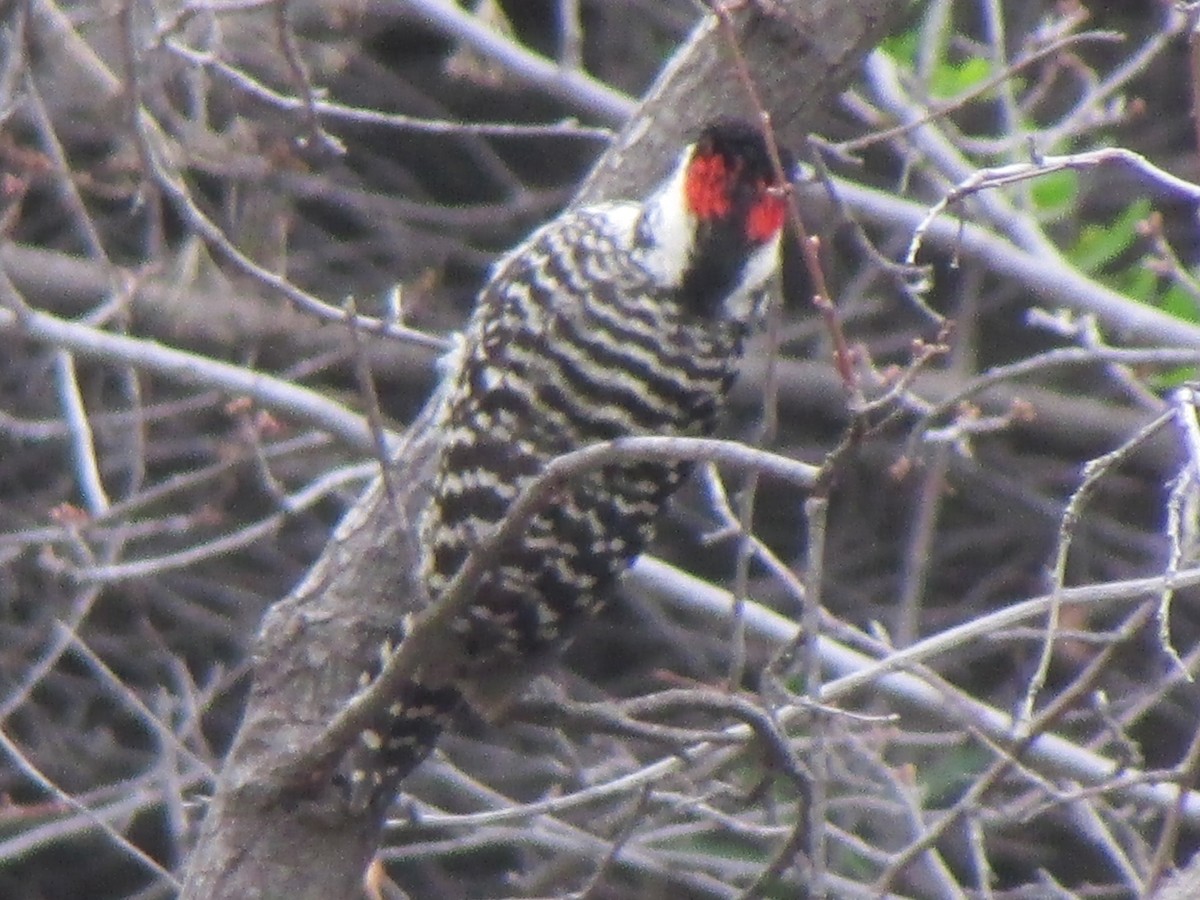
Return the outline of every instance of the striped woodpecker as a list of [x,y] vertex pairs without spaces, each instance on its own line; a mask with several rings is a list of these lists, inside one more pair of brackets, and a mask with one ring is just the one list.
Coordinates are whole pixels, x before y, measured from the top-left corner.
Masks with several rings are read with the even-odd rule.
[[[502,521],[514,500],[555,457],[588,445],[630,435],[702,436],[712,432],[734,377],[746,338],[761,318],[765,285],[776,269],[787,200],[766,144],[755,125],[724,119],[706,126],[663,183],[642,201],[614,202],[567,211],[538,230],[495,266],[462,339],[449,358],[435,426],[444,434],[432,495],[420,521],[421,576],[431,602],[437,601],[471,552]],[[362,734],[348,778],[363,803],[391,794],[399,780],[425,757],[464,698],[478,709],[502,697],[513,673],[533,671],[557,654],[606,600],[617,580],[651,540],[661,508],[689,471],[686,463],[634,462],[604,466],[577,479],[531,521],[519,540],[506,547],[452,627],[464,653],[461,679],[449,688],[408,684],[390,706],[388,718]]]

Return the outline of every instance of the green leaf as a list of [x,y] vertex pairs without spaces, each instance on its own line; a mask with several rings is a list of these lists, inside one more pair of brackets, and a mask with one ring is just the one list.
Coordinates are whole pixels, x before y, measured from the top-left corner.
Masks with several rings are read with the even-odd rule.
[[945,63],[938,66],[932,74],[929,87],[930,94],[935,97],[945,98],[954,97],[966,92],[985,81],[991,73],[991,63],[982,57],[972,57],[957,63]]
[[1174,284],[1164,294],[1158,305],[1166,312],[1178,319],[1195,324],[1200,324],[1200,309],[1195,298],[1186,290],[1178,284]]
[[911,70],[915,63],[917,51],[920,39],[917,29],[913,28],[902,33],[886,37],[879,46],[884,53],[895,61],[900,68]]
[[[1173,284],[1164,294],[1158,304],[1164,311],[1181,320],[1194,324],[1200,323],[1200,308],[1194,295],[1179,284]],[[1200,376],[1200,370],[1195,366],[1182,366],[1154,373],[1146,379],[1151,389],[1163,394],[1188,382],[1195,382]]]
[[1151,389],[1159,393],[1165,393],[1189,382],[1194,382],[1197,378],[1197,368],[1193,366],[1183,366],[1154,374],[1147,379]]
[[919,782],[930,809],[942,804],[952,803],[957,793],[986,767],[990,757],[983,749],[972,744],[965,744],[922,765],[919,770]]
[[1068,258],[1080,269],[1089,274],[1095,274],[1131,247],[1137,235],[1136,225],[1150,213],[1150,200],[1140,199],[1130,205],[1115,221],[1103,225],[1091,224],[1084,226],[1075,245],[1068,253]]
[[1079,177],[1077,172],[1071,169],[1063,169],[1040,176],[1033,180],[1030,187],[1031,196],[1036,208],[1041,212],[1052,215],[1061,215],[1073,208],[1079,194]]
[[1164,395],[1166,391],[1173,390],[1196,379],[1196,366],[1178,366],[1174,368],[1170,368],[1164,372],[1159,372],[1146,379],[1150,389]]
[[1159,277],[1140,261],[1121,272],[1112,280],[1112,286],[1130,298],[1149,305],[1155,305],[1161,302],[1158,297]]

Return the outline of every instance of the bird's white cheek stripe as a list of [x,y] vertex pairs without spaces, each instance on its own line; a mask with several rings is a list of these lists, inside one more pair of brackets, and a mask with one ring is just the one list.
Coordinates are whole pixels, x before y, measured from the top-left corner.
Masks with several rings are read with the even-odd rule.
[[647,214],[650,218],[650,231],[655,235],[655,246],[646,253],[645,264],[663,285],[677,285],[681,283],[691,253],[695,232],[695,217],[687,210],[684,185],[687,165],[691,155],[690,147],[662,188],[649,200]]

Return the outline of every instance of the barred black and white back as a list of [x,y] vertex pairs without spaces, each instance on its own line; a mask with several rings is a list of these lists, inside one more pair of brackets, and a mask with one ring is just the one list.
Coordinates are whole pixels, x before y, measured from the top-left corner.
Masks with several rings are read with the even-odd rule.
[[[435,602],[479,543],[503,518],[513,502],[556,456],[602,441],[636,435],[699,436],[712,432],[740,360],[745,339],[759,315],[764,286],[776,268],[784,202],[762,137],[746,123],[719,122],[706,129],[662,186],[647,201],[606,204],[563,213],[498,263],[458,349],[448,362],[447,385],[437,425],[445,435],[431,500],[421,520],[422,578]],[[645,548],[664,503],[688,472],[686,464],[640,463],[608,466],[580,478],[532,522],[519,542],[505,548],[454,628],[464,644],[461,690],[427,691],[415,684],[394,705],[390,723],[363,736],[376,770],[354,773],[360,784],[390,783],[421,761],[462,696],[520,667],[535,668],[574,637],[581,622],[603,605],[618,578]]]

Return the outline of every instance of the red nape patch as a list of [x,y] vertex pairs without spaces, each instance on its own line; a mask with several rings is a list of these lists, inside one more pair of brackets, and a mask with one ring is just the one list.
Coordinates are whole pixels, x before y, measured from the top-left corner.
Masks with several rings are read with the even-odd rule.
[[746,220],[747,237],[752,241],[764,242],[772,238],[783,226],[786,210],[786,204],[784,198],[771,193],[764,186],[762,194],[751,208]]
[[692,214],[701,219],[709,219],[728,215],[730,208],[729,184],[730,174],[726,168],[725,160],[718,154],[695,157],[688,167],[685,188],[688,207]]

